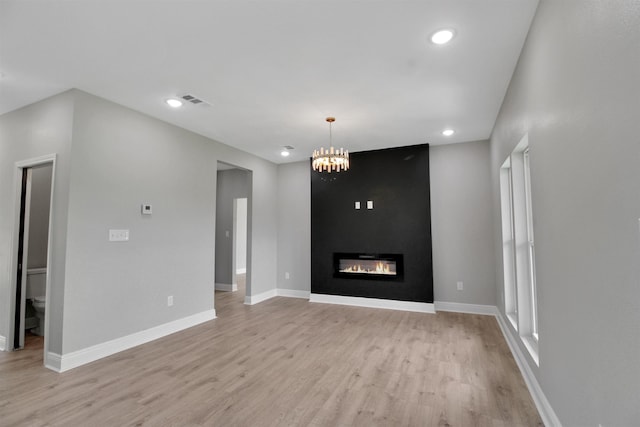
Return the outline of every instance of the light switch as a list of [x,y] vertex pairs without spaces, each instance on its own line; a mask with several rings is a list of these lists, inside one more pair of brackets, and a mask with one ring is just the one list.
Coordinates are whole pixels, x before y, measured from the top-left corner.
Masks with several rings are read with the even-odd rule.
[[361,202],[357,201],[355,203],[355,209],[358,210],[360,209],[360,203]]
[[129,239],[129,230],[117,229],[110,229],[109,232],[109,241],[128,241]]
[[373,209],[373,201],[367,201],[367,209],[371,209],[369,210]]

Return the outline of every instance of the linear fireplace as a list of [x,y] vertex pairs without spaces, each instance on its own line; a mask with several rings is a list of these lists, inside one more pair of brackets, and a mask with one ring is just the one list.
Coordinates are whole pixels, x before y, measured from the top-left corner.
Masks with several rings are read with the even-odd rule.
[[343,278],[351,278],[381,280],[402,281],[404,276],[403,267],[403,254],[376,254],[354,253],[334,253],[334,277]]

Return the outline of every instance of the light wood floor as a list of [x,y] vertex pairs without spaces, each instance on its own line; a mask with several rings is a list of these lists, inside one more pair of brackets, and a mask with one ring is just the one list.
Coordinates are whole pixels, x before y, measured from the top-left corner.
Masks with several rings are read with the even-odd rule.
[[218,319],[58,375],[42,366],[42,339],[29,337],[26,350],[10,353],[0,352],[0,426],[129,426],[138,425],[161,426],[471,426],[534,426],[542,424],[531,398],[494,318],[489,316],[440,313],[434,315],[310,303],[306,300],[277,297],[254,306],[243,306],[244,291],[215,294]]

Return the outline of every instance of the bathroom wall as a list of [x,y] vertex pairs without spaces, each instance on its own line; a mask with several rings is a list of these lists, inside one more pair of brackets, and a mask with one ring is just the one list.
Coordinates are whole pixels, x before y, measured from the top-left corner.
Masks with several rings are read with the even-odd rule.
[[45,165],[32,168],[31,198],[30,203],[29,233],[28,252],[28,258],[27,262],[28,268],[37,268],[46,267],[47,261],[47,249],[49,225],[49,216],[51,196],[52,164]]

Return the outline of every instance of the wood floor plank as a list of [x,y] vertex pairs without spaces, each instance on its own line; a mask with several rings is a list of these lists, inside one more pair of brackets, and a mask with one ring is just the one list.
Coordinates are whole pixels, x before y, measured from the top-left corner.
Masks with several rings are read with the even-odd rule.
[[216,292],[217,319],[61,374],[53,373],[42,366],[42,337],[27,336],[25,351],[0,353],[0,425],[5,426],[339,426],[534,426],[543,425],[494,317],[451,313],[426,314],[312,303],[301,299],[275,298],[254,306],[244,306],[242,286],[240,292]]

